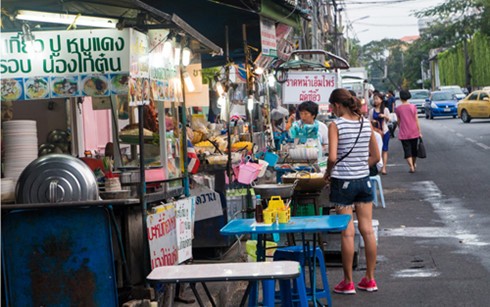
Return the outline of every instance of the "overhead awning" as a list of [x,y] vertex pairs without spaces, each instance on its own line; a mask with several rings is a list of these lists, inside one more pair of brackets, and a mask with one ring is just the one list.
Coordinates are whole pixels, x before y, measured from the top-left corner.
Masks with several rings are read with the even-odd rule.
[[[201,46],[201,52],[206,52],[214,54],[223,54],[222,48],[221,48],[190,25],[176,14],[168,14],[148,4],[153,1],[127,0],[103,0],[95,1],[91,0],[71,1],[47,0],[2,0],[2,31],[19,31],[21,28],[21,23],[10,17],[15,17],[15,12],[22,9],[35,10],[50,12],[78,14],[93,16],[116,18],[122,20],[122,25],[135,28],[139,30],[144,31],[150,28],[176,28],[185,32],[199,42]],[[49,30],[53,30],[53,24],[46,25],[45,29]]]

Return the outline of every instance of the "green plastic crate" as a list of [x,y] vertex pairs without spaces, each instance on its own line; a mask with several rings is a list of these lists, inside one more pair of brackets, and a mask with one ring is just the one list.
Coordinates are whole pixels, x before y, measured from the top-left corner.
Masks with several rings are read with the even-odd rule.
[[[295,216],[314,216],[315,214],[315,208],[314,204],[297,204],[296,207],[296,212]],[[319,215],[322,215],[323,213],[323,209],[321,206],[318,211]]]

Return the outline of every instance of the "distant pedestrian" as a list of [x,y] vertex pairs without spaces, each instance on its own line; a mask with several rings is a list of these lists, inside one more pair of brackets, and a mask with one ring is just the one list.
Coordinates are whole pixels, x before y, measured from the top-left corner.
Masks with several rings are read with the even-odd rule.
[[373,101],[373,108],[369,111],[369,115],[368,117],[370,121],[376,120],[379,124],[378,127],[382,130],[383,144],[382,152],[383,166],[380,174],[387,175],[386,167],[388,160],[388,154],[390,137],[390,133],[388,127],[388,123],[390,119],[390,113],[388,109],[384,106],[383,97],[380,93],[375,93]]
[[396,104],[395,106],[396,99],[393,91],[391,90],[390,89],[386,95],[386,106],[389,110],[391,114],[392,113],[395,111],[396,107]]
[[386,96],[386,107],[389,109],[390,113],[390,122],[388,125],[391,137],[395,137],[395,133],[398,123],[397,124],[396,116],[394,116],[396,108],[396,99],[393,91],[389,90]]
[[344,279],[334,288],[334,292],[342,294],[356,294],[353,278],[354,238],[355,232],[352,218],[354,207],[357,215],[359,230],[365,243],[366,267],[365,275],[357,285],[358,289],[368,291],[377,291],[377,286],[374,277],[377,253],[376,240],[372,225],[372,203],[373,199],[371,183],[369,177],[369,167],[375,165],[380,159],[375,136],[369,121],[362,116],[360,109],[361,105],[359,100],[351,95],[346,89],[339,88],[333,91],[329,100],[333,111],[337,117],[329,126],[329,153],[327,169],[324,176],[325,180],[330,183],[330,202],[335,205],[336,213],[350,215],[351,219],[347,227],[341,234],[341,248]]
[[416,169],[416,165],[418,141],[422,135],[419,123],[416,105],[410,104],[408,100],[412,97],[408,90],[401,90],[400,95],[401,105],[398,106],[395,111],[398,118],[399,128],[398,138],[402,143],[405,158],[409,166],[409,172],[414,173]]

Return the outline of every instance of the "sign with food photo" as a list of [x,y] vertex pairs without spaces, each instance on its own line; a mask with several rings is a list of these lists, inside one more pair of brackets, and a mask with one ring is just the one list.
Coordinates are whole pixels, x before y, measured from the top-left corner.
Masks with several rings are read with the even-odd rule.
[[21,35],[17,32],[2,32],[2,55],[0,59],[0,75],[4,78],[31,78],[39,76],[57,76],[112,73],[129,72],[129,29],[120,30],[114,29],[91,29],[89,30],[54,31],[36,31],[34,43],[36,52],[25,51],[21,43]]
[[74,76],[56,77],[51,77],[51,97],[55,98],[56,97],[65,97],[78,96],[80,95],[79,84],[79,76],[75,75]]
[[110,94],[109,81],[108,77],[106,75],[98,74],[92,74],[90,75],[86,75],[82,76],[81,83],[81,87],[83,94],[87,96],[106,96]]
[[1,82],[1,100],[4,101],[9,101],[24,100],[24,94],[23,79],[21,78],[10,78],[6,79],[2,79]]
[[34,77],[30,78],[25,78],[24,83],[25,99],[27,100],[40,99],[49,98],[49,94],[50,94],[48,77]]
[[125,73],[121,74],[110,74],[111,88],[111,92],[116,95],[119,94],[127,95],[129,92],[129,86],[128,82],[129,74]]

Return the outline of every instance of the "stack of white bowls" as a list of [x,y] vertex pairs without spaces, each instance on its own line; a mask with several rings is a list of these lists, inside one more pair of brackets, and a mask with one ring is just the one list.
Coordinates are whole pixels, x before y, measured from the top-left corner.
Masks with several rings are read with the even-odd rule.
[[1,201],[4,202],[10,202],[14,200],[15,200],[15,188],[14,181],[10,178],[2,178],[1,181]]
[[38,157],[38,145],[36,121],[28,120],[12,120],[10,121],[3,122],[3,134],[5,150],[5,177],[13,179],[16,183],[18,178],[27,165]]

